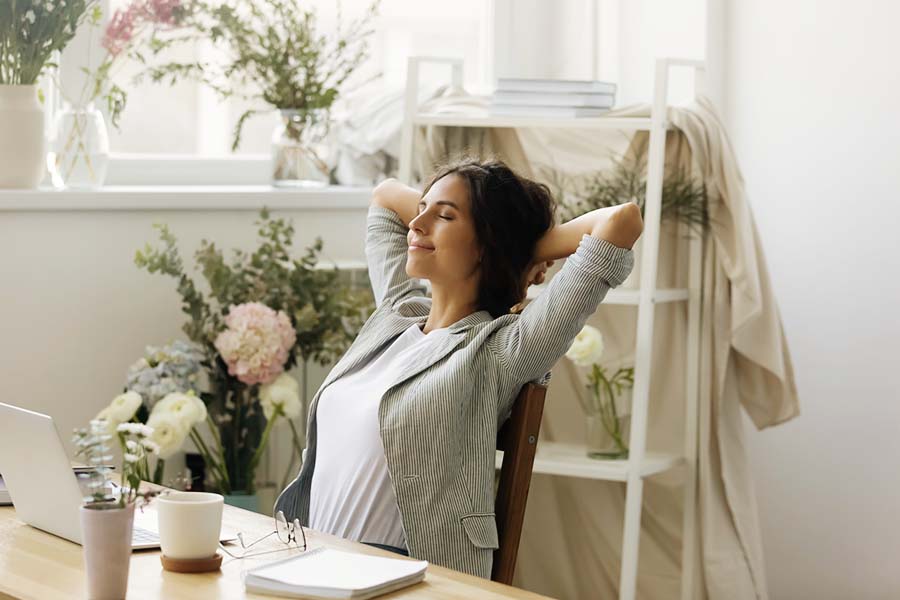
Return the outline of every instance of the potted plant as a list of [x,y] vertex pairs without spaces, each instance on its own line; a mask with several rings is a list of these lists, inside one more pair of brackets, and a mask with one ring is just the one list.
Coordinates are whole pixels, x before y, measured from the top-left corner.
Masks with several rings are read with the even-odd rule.
[[44,176],[46,151],[44,135],[44,118],[43,98],[39,97],[38,80],[47,68],[53,66],[51,59],[55,53],[63,50],[73,38],[80,24],[99,10],[97,0],[48,0],[40,2],[21,0],[4,0],[0,5],[0,130],[3,134],[0,138],[0,188],[33,188],[39,185]]
[[[324,155],[324,142],[329,130],[330,110],[348,78],[366,58],[368,48],[369,24],[376,14],[380,0],[375,0],[361,17],[343,28],[339,9],[337,30],[333,36],[322,35],[318,30],[315,12],[300,0],[267,0],[260,2],[186,0],[184,4],[184,24],[196,39],[208,40],[221,60],[165,63],[151,68],[145,73],[154,81],[174,82],[183,77],[196,79],[210,86],[223,97],[238,97],[255,105],[240,116],[234,130],[232,150],[238,149],[244,122],[255,114],[277,109],[282,121],[272,138],[272,183],[277,186],[298,187],[325,185],[330,182],[331,174]],[[184,39],[158,40],[152,50],[159,53]]]
[[604,344],[601,332],[592,326],[585,325],[576,337],[565,356],[577,365],[589,369],[586,400],[581,403],[586,415],[586,452],[589,457],[624,459],[628,457],[628,442],[631,407],[629,391],[634,387],[634,367],[620,367],[611,376],[599,362],[603,354]]
[[[158,452],[159,447],[153,440],[154,431],[148,426],[132,423],[123,423],[113,427],[109,419],[93,419],[87,429],[75,430],[73,440],[77,448],[76,456],[83,458],[94,469],[82,476],[87,492],[80,514],[88,595],[92,599],[108,599],[125,598],[132,547],[132,532],[135,505],[148,503],[157,492],[140,490],[142,475],[141,464],[146,465],[149,456]],[[113,457],[110,442],[115,439],[121,452],[120,483],[114,486],[108,475],[111,469],[107,466]],[[117,409],[129,411],[134,398],[123,398],[116,405]]]
[[[204,239],[195,256],[210,292],[204,296],[185,271],[174,237],[165,225],[158,225],[163,246],[155,249],[148,245],[135,256],[137,266],[176,278],[187,320],[182,328],[196,350],[206,379],[198,394],[208,412],[201,421],[195,413],[187,432],[203,458],[213,486],[232,503],[255,509],[255,472],[274,426],[283,419],[290,425],[296,461],[302,442],[292,421],[306,410],[306,363],[312,360],[326,366],[342,355],[374,307],[370,292],[340,283],[338,269],[316,269],[323,242],[318,238],[301,259],[290,258],[294,225],[282,219],[271,219],[264,208],[258,223],[261,245],[251,254],[236,249],[229,263],[216,246]],[[303,368],[302,386],[286,373],[299,363]],[[205,422],[206,432],[193,427]],[[155,406],[147,421],[152,426]]]

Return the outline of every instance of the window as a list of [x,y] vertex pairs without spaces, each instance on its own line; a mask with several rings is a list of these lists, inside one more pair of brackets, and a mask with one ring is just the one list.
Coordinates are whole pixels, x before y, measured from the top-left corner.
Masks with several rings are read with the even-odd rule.
[[[414,54],[464,57],[467,84],[477,87],[486,79],[489,68],[491,3],[480,0],[460,0],[450,3],[433,0],[387,0],[382,3],[370,40],[369,58],[354,74],[346,87],[355,90],[335,104],[335,114],[351,109],[353,97],[386,88],[402,88],[405,81],[406,57]],[[125,85],[137,69],[130,64],[116,78],[128,90],[128,105],[121,118],[120,129],[110,128],[110,151],[123,158],[168,155],[210,158],[225,158],[233,155],[230,148],[233,129],[238,117],[248,105],[243,101],[231,99],[223,101],[213,91],[194,83]],[[275,111],[252,118],[246,123],[240,146],[234,154],[245,157],[268,157],[270,139],[277,120]],[[318,30],[323,33],[333,31],[336,21],[336,0],[318,0],[310,3],[318,15]],[[369,5],[369,0],[343,0],[341,4],[345,22],[362,14]],[[175,57],[180,60],[202,59],[211,50],[199,44]],[[80,68],[74,64],[86,54],[83,43],[77,52],[67,52],[63,67],[70,71]],[[129,0],[104,0],[106,14],[129,4]],[[382,78],[360,85],[379,72],[383,73]],[[96,60],[99,45],[95,40],[93,52]],[[442,72],[434,76],[447,77]]]

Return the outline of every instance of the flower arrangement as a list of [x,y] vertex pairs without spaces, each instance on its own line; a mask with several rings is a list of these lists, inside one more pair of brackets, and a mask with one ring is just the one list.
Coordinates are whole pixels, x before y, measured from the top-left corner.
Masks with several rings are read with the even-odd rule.
[[[190,437],[201,454],[216,488],[224,494],[255,493],[255,472],[274,426],[283,418],[290,424],[294,449],[289,471],[301,449],[301,441],[293,422],[304,410],[305,370],[303,387],[286,372],[296,365],[314,361],[326,366],[341,356],[375,306],[370,293],[339,282],[339,270],[316,268],[323,242],[318,238],[301,259],[290,257],[294,226],[283,219],[272,219],[264,208],[257,224],[261,244],[252,254],[235,249],[231,263],[214,244],[204,240],[194,256],[210,290],[205,296],[186,272],[173,235],[165,225],[157,225],[163,246],[157,249],[148,245],[136,254],[135,265],[176,279],[187,321],[182,328],[190,340],[192,351],[181,345],[175,361],[171,351],[164,353],[168,360],[136,364],[130,372],[129,381],[145,379],[142,389],[154,391],[145,401],[174,386],[182,398],[177,402],[168,395],[154,405],[146,424],[153,426],[171,425],[173,441],[180,435]],[[205,385],[198,385],[194,368],[198,364],[206,376]],[[156,373],[180,372],[178,377],[153,378]],[[206,421],[209,443],[196,427]],[[204,409],[193,400],[184,400],[194,390]],[[169,417],[153,420],[157,411]],[[148,368],[158,370],[145,376]]]
[[123,449],[128,455],[131,472],[139,480],[161,484],[165,461],[179,449],[188,435],[197,436],[194,426],[208,419],[206,407],[202,400],[191,390],[186,393],[170,392],[154,404],[151,411],[147,411],[143,396],[134,390],[129,390],[115,397],[111,403],[97,414],[92,423],[103,424],[108,435],[124,432],[143,436],[142,442],[144,447],[152,448],[152,454],[157,456],[155,468],[151,473],[149,461],[151,455],[146,453],[136,453],[132,443],[126,443]]
[[375,0],[360,18],[353,20],[344,30],[339,5],[337,30],[333,36],[322,35],[318,30],[316,14],[301,0],[266,0],[262,2],[185,0],[183,6],[183,25],[191,34],[179,38],[155,39],[150,49],[154,55],[183,42],[199,39],[209,40],[223,59],[219,61],[170,62],[150,68],[147,74],[153,81],[166,81],[173,83],[182,78],[197,79],[225,97],[234,96],[267,106],[248,109],[239,118],[234,130],[232,151],[239,146],[243,124],[250,117],[271,108],[294,111],[291,116],[291,127],[297,135],[317,119],[316,109],[330,109],[348,78],[362,63],[368,50],[369,25],[377,12],[381,0]]
[[[611,376],[599,362],[604,352],[604,341],[600,331],[589,325],[585,325],[577,335],[565,356],[579,366],[589,368],[587,389],[589,393],[587,400],[581,405],[589,419],[588,455],[610,458],[627,457],[628,451],[623,424],[623,416],[619,414],[618,399],[624,391],[633,387],[634,381],[634,367],[619,368]],[[606,448],[603,440],[597,440],[592,428],[594,421],[598,421],[602,429],[612,442],[612,448]]]
[[47,67],[52,65],[51,60],[54,53],[62,50],[72,41],[79,26],[86,20],[99,20],[99,2],[95,0],[5,0],[0,3],[0,85],[34,85]]

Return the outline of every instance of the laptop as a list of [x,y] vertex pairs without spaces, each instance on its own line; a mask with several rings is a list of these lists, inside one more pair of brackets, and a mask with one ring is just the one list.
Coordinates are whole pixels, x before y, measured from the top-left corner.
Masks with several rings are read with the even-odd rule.
[[[82,545],[79,508],[83,503],[82,491],[52,417],[0,402],[0,472],[15,509],[17,518],[33,527]],[[133,550],[160,548],[156,513],[151,507],[135,511],[132,545]],[[219,540],[227,543],[236,537],[222,531]]]

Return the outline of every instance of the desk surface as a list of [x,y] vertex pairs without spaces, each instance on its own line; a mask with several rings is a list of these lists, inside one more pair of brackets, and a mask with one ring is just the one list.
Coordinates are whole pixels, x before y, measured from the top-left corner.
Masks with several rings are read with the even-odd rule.
[[[30,527],[17,520],[13,507],[0,507],[0,597],[44,600],[82,598],[87,594],[81,546]],[[294,551],[283,551],[264,557],[250,557],[238,560],[225,556],[220,572],[200,574],[182,574],[165,571],[160,567],[159,550],[134,552],[131,560],[128,591],[128,599],[163,598],[167,599],[242,598],[269,599],[273,597],[247,594],[241,580],[241,571],[271,560],[287,557]],[[429,565],[424,582],[386,595],[381,598],[426,599],[456,599],[460,598],[533,600],[546,597],[435,565]],[[270,517],[225,505],[222,525],[244,533],[250,540],[272,531],[273,521]],[[368,554],[403,558],[389,552],[306,529],[309,547],[325,546]]]

